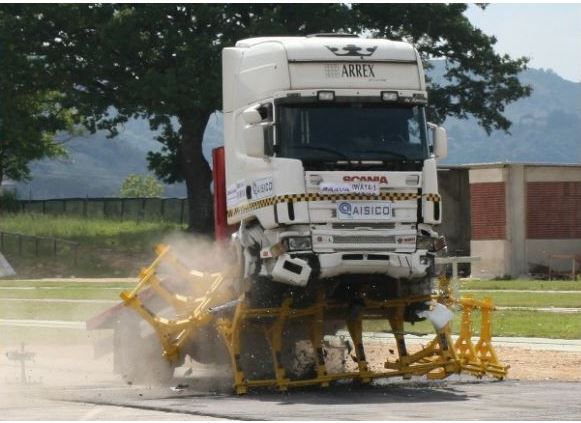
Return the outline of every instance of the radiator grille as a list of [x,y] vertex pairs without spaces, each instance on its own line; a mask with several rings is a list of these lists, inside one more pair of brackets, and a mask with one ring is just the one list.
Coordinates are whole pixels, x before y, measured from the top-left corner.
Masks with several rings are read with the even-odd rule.
[[395,238],[392,236],[333,236],[333,243],[338,244],[393,244],[395,243]]
[[374,222],[370,223],[360,222],[349,222],[339,223],[335,222],[337,223],[332,223],[332,229],[355,229],[359,228],[380,229],[394,229],[396,224],[392,223],[381,223]]

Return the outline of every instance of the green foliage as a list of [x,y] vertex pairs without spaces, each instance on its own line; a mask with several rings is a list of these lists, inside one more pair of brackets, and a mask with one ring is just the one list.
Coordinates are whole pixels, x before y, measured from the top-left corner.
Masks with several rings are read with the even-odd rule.
[[369,29],[374,36],[396,39],[403,39],[414,44],[420,53],[426,67],[430,67],[429,60],[439,58],[445,59],[444,83],[429,83],[429,117],[432,121],[442,123],[448,115],[463,118],[473,115],[488,134],[495,129],[507,131],[512,124],[504,115],[505,105],[531,94],[531,88],[520,84],[517,74],[526,68],[527,58],[512,59],[507,55],[499,55],[493,50],[497,40],[494,36],[489,36],[473,26],[463,13],[467,8],[466,4],[408,3],[409,4],[355,4],[353,8],[357,15],[356,24],[360,30]]
[[0,191],[0,211],[5,212],[17,212],[19,209],[19,204],[16,192],[10,191]]
[[3,5],[0,9],[0,63],[2,71],[0,75],[0,183],[5,176],[17,181],[26,180],[29,176],[28,162],[46,157],[57,157],[66,155],[63,146],[64,138],[56,136],[61,131],[74,132],[74,122],[77,117],[73,109],[62,105],[64,99],[59,82],[61,80],[49,71],[52,67],[43,55],[35,54],[31,49],[33,43],[30,24],[31,15],[25,13],[15,20],[14,12],[21,6]]
[[[496,39],[474,28],[463,14],[467,6],[460,4],[250,4],[193,4],[73,4],[21,5],[6,7],[14,21],[24,26],[25,50],[29,57],[41,58],[50,65],[44,73],[51,74],[57,81],[66,80],[62,85],[64,95],[58,102],[65,109],[74,107],[89,130],[108,129],[112,137],[117,134],[119,124],[134,116],[148,118],[152,128],[162,130],[158,139],[164,146],[161,152],[149,154],[150,168],[166,182],[186,181],[190,201],[190,227],[197,232],[208,233],[212,227],[210,183],[211,177],[209,166],[203,157],[201,147],[204,128],[211,113],[221,108],[221,50],[246,37],[269,35],[303,35],[319,32],[337,32],[364,33],[372,36],[407,40],[416,44],[423,59],[446,58],[445,83],[430,85],[431,119],[440,123],[447,116],[466,117],[473,114],[487,132],[497,129],[509,130],[510,123],[503,115],[505,105],[530,93],[530,89],[521,85],[515,76],[525,67],[526,59],[514,59],[496,54],[493,49]],[[207,206],[204,212],[192,213],[200,203]],[[115,107],[119,114],[111,114],[111,106]]]
[[123,183],[120,190],[120,196],[127,198],[133,197],[134,198],[143,198],[160,197],[163,192],[163,185],[157,181],[156,178],[150,175],[138,175],[134,174],[128,176]]

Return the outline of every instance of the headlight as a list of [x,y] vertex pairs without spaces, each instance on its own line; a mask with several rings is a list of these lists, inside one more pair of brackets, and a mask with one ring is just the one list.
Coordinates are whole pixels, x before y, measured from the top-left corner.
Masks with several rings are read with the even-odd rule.
[[428,237],[419,235],[417,238],[417,241],[416,246],[418,250],[425,250],[432,251],[434,243],[434,242],[433,238]]
[[423,249],[427,250],[431,252],[436,252],[447,249],[447,245],[446,240],[444,236],[437,238],[433,238],[421,235],[417,237],[417,241],[416,246],[418,250],[423,250]]
[[311,238],[309,237],[288,237],[287,240],[288,250],[291,251],[306,250],[310,250],[312,247]]

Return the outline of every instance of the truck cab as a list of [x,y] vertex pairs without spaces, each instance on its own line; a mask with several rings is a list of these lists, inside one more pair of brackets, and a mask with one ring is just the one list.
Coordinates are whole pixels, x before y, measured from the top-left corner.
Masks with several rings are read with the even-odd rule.
[[442,244],[434,226],[441,222],[442,205],[437,182],[436,160],[446,156],[446,134],[443,129],[427,123],[425,109],[427,97],[423,67],[419,54],[411,44],[387,40],[324,35],[301,37],[266,37],[241,40],[233,47],[223,49],[223,91],[227,222],[231,225],[240,225],[236,237],[241,247],[245,277],[266,279],[275,283],[304,287],[315,284],[342,281],[399,287],[391,295],[402,287],[425,286],[433,272],[433,257]]

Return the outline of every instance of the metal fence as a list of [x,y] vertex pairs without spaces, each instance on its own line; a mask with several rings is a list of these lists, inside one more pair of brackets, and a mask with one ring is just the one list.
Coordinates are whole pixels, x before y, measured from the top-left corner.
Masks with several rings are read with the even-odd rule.
[[72,241],[57,238],[37,236],[8,232],[0,231],[0,251],[16,254],[20,256],[33,255],[36,257],[49,254],[55,257],[58,255],[66,255],[71,256],[74,263],[77,264],[78,251],[79,243]]
[[19,200],[20,211],[26,213],[37,213],[51,215],[65,215],[94,218],[106,218],[124,220],[134,220],[157,221],[162,220],[182,224],[187,222],[188,214],[187,198],[124,198],[111,197],[107,198],[72,198],[37,200]]

